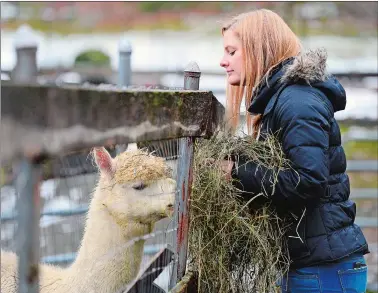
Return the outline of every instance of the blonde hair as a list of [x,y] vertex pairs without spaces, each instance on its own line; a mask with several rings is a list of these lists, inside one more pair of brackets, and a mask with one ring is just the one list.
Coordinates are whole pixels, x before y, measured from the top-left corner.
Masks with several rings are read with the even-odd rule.
[[[279,15],[269,10],[261,9],[250,12],[241,14],[233,18],[222,27],[222,35],[228,30],[232,30],[240,39],[242,43],[243,66],[240,85],[227,85],[226,113],[226,119],[231,129],[236,130],[239,123],[240,107],[244,94],[246,107],[247,111],[253,98],[253,94],[262,82],[264,77],[267,79],[271,70],[285,59],[295,56],[300,52],[302,47],[299,39]],[[247,112],[247,120],[248,134],[252,133],[256,137],[261,121],[261,115],[253,116]]]

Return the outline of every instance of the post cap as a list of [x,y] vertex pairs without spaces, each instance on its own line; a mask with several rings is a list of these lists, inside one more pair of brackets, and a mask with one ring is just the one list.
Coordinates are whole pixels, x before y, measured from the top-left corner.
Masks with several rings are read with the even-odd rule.
[[184,70],[184,72],[190,72],[201,73],[200,69],[197,63],[193,61],[191,61],[186,67]]
[[119,42],[118,45],[119,52],[126,53],[131,53],[132,51],[132,47],[130,42],[126,37],[122,37]]
[[38,46],[38,37],[35,31],[28,25],[24,24],[19,27],[16,32],[13,44],[16,49],[21,48],[37,48]]

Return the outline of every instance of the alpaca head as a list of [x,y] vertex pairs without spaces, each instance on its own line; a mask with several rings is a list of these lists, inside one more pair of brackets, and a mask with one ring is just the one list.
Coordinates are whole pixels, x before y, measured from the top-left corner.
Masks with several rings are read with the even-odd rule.
[[112,216],[118,225],[122,226],[130,224],[130,222],[150,225],[161,219],[172,215],[175,196],[176,182],[172,178],[171,171],[163,158],[154,156],[143,150],[137,150],[124,152],[113,158],[109,154],[106,149],[102,148],[95,148],[93,152],[96,163],[100,171],[100,177],[98,185],[98,190],[95,194],[96,207],[104,210]]

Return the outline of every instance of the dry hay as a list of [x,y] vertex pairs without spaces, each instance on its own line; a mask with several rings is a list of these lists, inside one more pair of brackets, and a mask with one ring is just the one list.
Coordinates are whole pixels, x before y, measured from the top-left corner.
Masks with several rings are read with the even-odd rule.
[[232,181],[224,180],[224,174],[218,163],[225,158],[238,154],[242,154],[244,158],[274,171],[268,180],[274,185],[277,179],[278,172],[289,167],[288,161],[284,157],[282,150],[274,136],[267,136],[265,142],[258,142],[246,137],[242,138],[223,134],[218,134],[207,140],[201,140],[196,143],[194,162],[194,175],[190,214],[189,267],[198,277],[198,292],[218,293],[241,292],[275,292],[277,288],[276,282],[288,269],[289,263],[286,243],[284,233],[288,226],[287,221],[280,218],[269,204],[268,198],[269,194],[250,195],[249,200],[243,199],[241,192],[234,186]]

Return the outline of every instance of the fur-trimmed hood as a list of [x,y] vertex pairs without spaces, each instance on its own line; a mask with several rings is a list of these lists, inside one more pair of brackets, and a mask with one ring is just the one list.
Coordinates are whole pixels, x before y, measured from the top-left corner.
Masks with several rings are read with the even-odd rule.
[[309,84],[311,84],[315,82],[324,81],[330,76],[327,73],[326,65],[327,57],[327,52],[323,47],[314,51],[310,50],[300,54],[296,57],[292,59],[293,61],[285,66],[284,67],[284,72],[281,78],[281,82],[295,83],[298,82],[303,81]]
[[256,114],[262,114],[270,99],[278,90],[283,83],[289,84],[301,84],[316,88],[322,91],[328,98],[331,102],[335,112],[341,110],[345,109],[346,99],[345,90],[335,77],[327,72],[327,52],[323,47],[315,50],[310,50],[302,52],[297,56],[284,61],[272,70],[266,82],[264,82],[254,94],[252,98],[252,103],[248,110],[250,112]]

